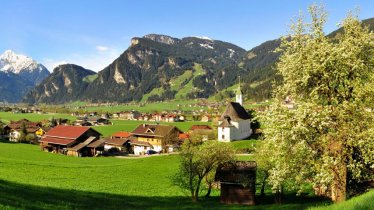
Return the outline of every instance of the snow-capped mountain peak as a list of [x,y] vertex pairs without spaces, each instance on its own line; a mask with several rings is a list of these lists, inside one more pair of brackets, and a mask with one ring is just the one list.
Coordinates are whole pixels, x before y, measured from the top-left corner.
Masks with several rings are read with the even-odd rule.
[[0,69],[1,71],[10,72],[17,74],[21,73],[23,71],[27,71],[31,72],[37,71],[39,72],[43,70],[43,66],[42,68],[37,62],[30,58],[24,55],[14,53],[14,52],[10,50],[6,50],[1,56],[0,54]]
[[7,73],[11,73],[16,74],[33,83],[36,84],[40,83],[41,81],[49,75],[49,71],[41,64],[37,63],[36,61],[29,57],[24,55],[14,53],[12,50],[7,50],[2,54],[0,56],[0,71]]

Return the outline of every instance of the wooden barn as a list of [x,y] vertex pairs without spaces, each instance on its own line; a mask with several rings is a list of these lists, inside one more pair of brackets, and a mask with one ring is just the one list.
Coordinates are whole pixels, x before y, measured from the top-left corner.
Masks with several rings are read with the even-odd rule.
[[236,161],[238,162],[226,164],[219,166],[216,173],[215,180],[220,182],[221,191],[220,200],[221,203],[230,204],[255,205],[255,195],[256,173],[257,164],[253,161]]
[[90,152],[89,145],[96,146],[94,149],[104,147],[104,143],[96,145],[97,144],[91,144],[95,142],[100,138],[100,133],[89,127],[79,126],[67,126],[59,125],[50,130],[41,138],[40,145],[42,150],[51,152],[58,153],[66,154],[76,156],[93,156],[92,152]]

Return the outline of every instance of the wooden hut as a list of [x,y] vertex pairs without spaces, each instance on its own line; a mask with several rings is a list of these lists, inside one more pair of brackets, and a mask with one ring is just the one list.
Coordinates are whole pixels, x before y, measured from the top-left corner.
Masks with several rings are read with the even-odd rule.
[[230,163],[219,166],[216,173],[215,180],[220,182],[221,190],[220,201],[221,203],[230,204],[255,205],[255,194],[256,172],[256,163],[253,161],[238,161],[234,163]]

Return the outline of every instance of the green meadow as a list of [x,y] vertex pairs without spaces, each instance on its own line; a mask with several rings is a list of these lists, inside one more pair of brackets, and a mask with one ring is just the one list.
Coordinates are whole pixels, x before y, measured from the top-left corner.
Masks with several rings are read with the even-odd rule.
[[[197,203],[191,203],[187,193],[172,184],[170,178],[178,168],[178,155],[154,156],[143,158],[115,158],[111,157],[95,158],[79,158],[42,152],[38,146],[25,144],[0,143],[0,207],[6,209],[176,209],[277,209],[281,206],[272,205],[272,197],[270,196],[260,201],[259,205],[251,207],[236,205],[230,206],[219,203],[219,192],[215,189],[211,198],[203,199]],[[313,197],[299,198],[290,196],[288,203],[283,206],[289,209],[298,209],[316,205],[324,202]]]
[[[170,179],[177,169],[179,160],[177,155],[159,155],[142,158],[118,158],[110,157],[88,158],[79,158],[43,152],[35,145],[12,143],[0,143],[0,209],[307,209],[317,207],[321,209],[372,209],[374,195],[373,191],[356,198],[352,198],[343,204],[331,205],[328,201],[311,195],[297,196],[293,194],[285,194],[283,205],[275,205],[271,190],[267,189],[268,194],[263,198],[257,196],[257,205],[252,207],[237,205],[226,205],[219,203],[219,189],[214,189],[211,198],[202,197],[200,202],[194,203],[190,201],[188,193],[173,185]],[[252,158],[243,156],[238,159],[247,160]]]
[[20,113],[4,112],[0,112],[0,121],[4,121],[2,122],[8,123],[11,121],[16,121],[22,119],[27,119],[34,122],[39,121],[46,120],[54,118],[56,119],[61,118],[65,118],[70,120],[74,120],[75,118],[68,114],[48,113],[39,114],[35,113]]
[[[138,125],[145,123],[146,124],[153,124],[157,122],[140,121],[128,120],[112,120],[110,121],[114,124],[113,125],[103,126],[93,126],[93,128],[101,133],[104,137],[109,136],[114,133],[118,131],[126,131],[130,132],[135,129]],[[161,122],[160,124],[167,125],[172,125],[177,127],[181,130],[185,132],[193,125],[211,125],[211,122],[188,121],[187,121],[185,122],[173,122],[169,123],[165,122]]]
[[[92,112],[96,111],[97,112],[104,113],[108,112],[109,113],[115,113],[123,111],[128,111],[135,110],[141,112],[147,112],[147,113],[167,111],[177,110],[188,111],[207,110],[208,108],[204,106],[199,106],[195,105],[201,100],[197,99],[193,100],[192,98],[188,100],[175,100],[164,102],[138,103],[111,105],[89,106],[85,108],[85,111]],[[75,107],[88,105],[84,102],[76,102],[65,105],[72,108]]]

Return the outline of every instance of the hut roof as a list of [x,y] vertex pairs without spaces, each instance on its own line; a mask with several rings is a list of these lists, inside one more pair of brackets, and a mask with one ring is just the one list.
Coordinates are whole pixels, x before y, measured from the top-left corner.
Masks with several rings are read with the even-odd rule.
[[256,175],[256,171],[257,167],[256,162],[252,161],[237,161],[233,163],[228,163],[221,165],[218,167],[216,172],[215,179],[216,181],[234,183],[240,183],[249,181],[255,179]]

